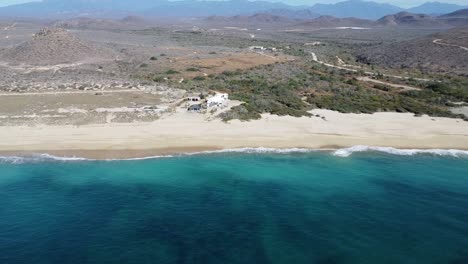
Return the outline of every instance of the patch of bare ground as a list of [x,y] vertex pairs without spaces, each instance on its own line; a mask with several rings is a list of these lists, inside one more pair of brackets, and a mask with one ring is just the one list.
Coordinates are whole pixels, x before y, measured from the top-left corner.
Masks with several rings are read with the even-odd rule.
[[256,66],[267,65],[286,61],[291,59],[290,57],[279,54],[275,56],[262,54],[253,52],[240,52],[238,53],[221,54],[214,57],[203,58],[201,57],[196,58],[190,57],[179,57],[171,58],[170,62],[166,64],[166,68],[175,70],[179,73],[175,75],[185,78],[194,78],[194,77],[221,73],[227,71],[244,70],[256,67]]
[[201,59],[197,60],[190,60],[184,59],[178,62],[188,65],[192,64],[202,68],[211,70],[213,74],[214,73],[221,72],[226,70],[245,69],[251,68],[256,66],[263,65],[271,64],[276,62],[280,62],[286,59],[284,56],[272,57],[264,56],[260,54],[254,53],[239,53],[216,58]]
[[86,91],[49,91],[18,93],[4,93],[0,94],[0,124],[4,126],[9,125],[26,125],[33,126],[41,124],[68,125],[78,125],[123,122],[148,121],[153,121],[159,118],[163,114],[170,111],[171,106],[183,98],[185,91],[170,88],[168,87],[154,86],[142,89],[95,91],[90,90]]

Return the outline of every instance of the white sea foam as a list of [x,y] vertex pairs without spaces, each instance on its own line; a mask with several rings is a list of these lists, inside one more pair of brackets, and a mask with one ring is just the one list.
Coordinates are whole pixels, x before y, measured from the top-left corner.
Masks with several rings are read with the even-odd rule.
[[372,28],[358,27],[335,27],[335,29],[341,29],[339,30],[345,29],[360,30],[369,30]]
[[[174,155],[158,155],[154,156],[150,156],[142,157],[130,158],[112,159],[106,159],[103,161],[132,161],[145,160],[158,159],[162,158],[166,158],[177,157]],[[97,159],[94,160],[97,161]],[[91,160],[93,159],[88,159]]]
[[270,148],[266,148],[260,147],[258,148],[238,148],[228,149],[214,150],[194,152],[180,153],[172,155],[162,155],[142,157],[134,158],[112,159],[106,159],[106,161],[117,161],[121,160],[125,161],[140,160],[144,160],[164,158],[179,157],[187,156],[204,155],[212,154],[233,153],[243,153],[252,154],[259,153],[257,154],[270,153],[284,154],[289,153],[305,153],[315,151],[321,151],[317,149],[295,148],[284,149]]
[[52,161],[62,161],[64,162],[75,161],[130,161],[147,160],[165,158],[189,156],[202,155],[214,154],[229,153],[246,153],[250,154],[259,153],[257,154],[272,153],[282,154],[291,153],[305,153],[315,151],[321,151],[317,149],[295,148],[282,149],[272,148],[266,148],[260,147],[258,148],[240,148],[226,149],[206,151],[182,153],[171,155],[161,155],[131,158],[102,159],[93,159],[71,156],[73,157],[68,157],[56,156],[46,153],[29,155],[25,156],[0,156],[0,163],[20,164],[25,163],[43,162]]
[[351,147],[340,149],[334,151],[333,155],[340,157],[348,157],[356,152],[367,152],[371,151],[388,153],[388,154],[404,156],[409,156],[419,154],[430,154],[440,156],[450,156],[455,157],[468,156],[468,151],[464,150],[448,149],[398,149],[390,147],[376,147],[370,146],[359,145]]
[[256,153],[260,154],[265,153],[276,153],[280,154],[293,153],[305,153],[315,151],[321,151],[318,149],[296,148],[272,148],[259,147],[255,148],[241,148],[225,149],[217,150],[205,151],[190,153],[185,154],[188,155],[210,154],[225,153]]
[[27,156],[0,156],[0,163],[4,163],[19,164],[27,162],[36,162],[55,161],[81,161],[88,160],[88,159],[80,157],[63,157],[51,155],[46,153],[41,153],[43,154],[35,154]]
[[[103,161],[128,161],[147,160],[165,158],[190,156],[229,153],[265,154],[308,153],[322,151],[331,151],[334,156],[341,157],[348,157],[357,152],[381,152],[394,155],[407,156],[422,154],[428,154],[440,156],[463,157],[468,157],[468,151],[464,150],[448,149],[398,149],[390,147],[376,147],[370,146],[358,145],[352,147],[335,150],[336,149],[319,149],[297,148],[267,148],[263,147],[253,148],[239,148],[216,150],[185,153],[181,153],[173,155],[166,155],[150,156],[134,158],[110,159],[106,159]],[[56,156],[45,153],[41,154],[35,154],[27,156],[0,156],[0,163],[18,164],[29,163],[55,161],[65,162],[82,161],[97,161],[103,159],[91,159],[80,157],[66,157]]]

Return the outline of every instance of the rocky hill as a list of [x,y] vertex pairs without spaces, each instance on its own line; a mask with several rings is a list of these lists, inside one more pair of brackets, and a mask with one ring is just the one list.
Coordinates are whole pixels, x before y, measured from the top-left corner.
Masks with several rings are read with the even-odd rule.
[[468,9],[463,9],[455,12],[440,16],[434,16],[423,14],[418,14],[406,12],[402,12],[395,14],[385,16],[380,19],[376,21],[376,24],[382,26],[394,26],[423,27],[449,26],[447,27],[468,26]]
[[463,9],[447,14],[438,17],[439,20],[444,21],[444,23],[449,24],[455,26],[467,26],[468,24],[468,9]]
[[66,63],[71,63],[91,59],[104,58],[110,56],[110,52],[106,50],[100,49],[91,44],[81,40],[68,32],[67,30],[59,28],[44,28],[33,36],[31,40],[21,44],[8,50],[1,56],[1,60],[7,62],[16,64],[20,63],[32,65],[50,65]]
[[402,12],[392,15],[387,15],[376,21],[377,25],[388,26],[439,26],[445,24],[436,18],[429,15],[423,14],[415,14],[407,12]]
[[440,17],[444,18],[445,17],[455,17],[468,18],[468,9],[460,9],[460,10],[440,16]]

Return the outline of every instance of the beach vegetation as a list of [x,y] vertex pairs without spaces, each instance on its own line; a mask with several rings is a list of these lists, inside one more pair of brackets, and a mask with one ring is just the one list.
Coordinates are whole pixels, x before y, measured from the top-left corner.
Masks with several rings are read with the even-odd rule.
[[170,75],[174,74],[178,74],[179,72],[173,69],[170,69],[165,72],[165,73]]
[[204,81],[206,78],[203,76],[197,76],[193,78],[193,80],[200,81]]

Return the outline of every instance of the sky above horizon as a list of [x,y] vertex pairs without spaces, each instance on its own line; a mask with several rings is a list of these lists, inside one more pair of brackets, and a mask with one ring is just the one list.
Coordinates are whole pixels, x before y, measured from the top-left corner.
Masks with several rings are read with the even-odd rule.
[[[396,5],[405,8],[407,8],[419,5],[425,2],[432,1],[438,1],[436,0],[367,0],[382,3],[386,3]],[[282,2],[293,5],[312,5],[318,3],[334,3],[339,2],[345,0],[265,0],[272,2]],[[28,2],[32,2],[33,0],[4,0],[0,0],[0,6],[4,6],[22,3]],[[462,5],[468,5],[468,0],[439,0],[440,2],[457,4]],[[34,0],[35,1],[41,1],[39,0]]]

